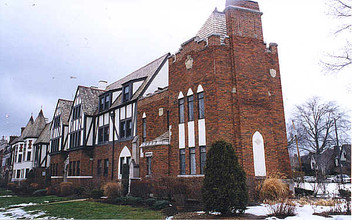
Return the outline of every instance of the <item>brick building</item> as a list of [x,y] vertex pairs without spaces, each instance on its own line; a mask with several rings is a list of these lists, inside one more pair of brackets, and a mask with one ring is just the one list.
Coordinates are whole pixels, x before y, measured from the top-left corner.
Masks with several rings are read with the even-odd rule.
[[206,153],[212,143],[218,140],[224,140],[232,144],[247,175],[249,184],[255,184],[255,179],[260,179],[275,171],[286,174],[287,178],[292,177],[287,147],[283,103],[277,45],[272,43],[267,47],[263,40],[261,13],[257,2],[244,0],[226,0],[226,9],[222,12],[214,10],[196,36],[181,45],[181,49],[175,54],[166,54],[123,78],[109,85],[101,81],[99,88],[79,86],[73,101],[59,100],[54,115],[50,128],[50,167],[52,185],[66,180],[72,182],[77,186],[120,180],[122,164],[128,164],[130,168],[130,179],[138,179],[166,176],[182,178],[203,178]]

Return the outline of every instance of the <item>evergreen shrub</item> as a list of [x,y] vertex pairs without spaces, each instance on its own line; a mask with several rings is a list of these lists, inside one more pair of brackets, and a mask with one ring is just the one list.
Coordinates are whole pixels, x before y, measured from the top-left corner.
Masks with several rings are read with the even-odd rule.
[[202,195],[204,206],[207,212],[214,211],[219,212],[223,215],[226,215],[238,212],[243,213],[248,202],[248,194],[246,184],[246,176],[243,168],[239,165],[238,160],[232,145],[223,141],[216,141],[211,147],[207,153],[205,172],[205,176],[202,191]]

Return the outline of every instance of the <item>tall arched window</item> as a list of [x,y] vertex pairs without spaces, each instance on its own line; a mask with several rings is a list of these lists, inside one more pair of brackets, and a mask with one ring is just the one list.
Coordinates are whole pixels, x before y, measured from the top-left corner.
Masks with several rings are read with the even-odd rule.
[[252,143],[253,141],[253,152],[254,166],[255,176],[266,176],[265,154],[264,145],[264,140],[262,135],[257,131],[256,131],[253,136]]

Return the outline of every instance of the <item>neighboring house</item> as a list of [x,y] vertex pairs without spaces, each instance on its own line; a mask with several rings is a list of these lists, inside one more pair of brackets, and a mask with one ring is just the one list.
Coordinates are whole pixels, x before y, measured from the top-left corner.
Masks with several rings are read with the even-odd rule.
[[34,163],[33,170],[36,182],[45,183],[43,182],[47,179],[46,176],[48,175],[47,170],[50,164],[50,129],[51,123],[47,123],[44,128],[37,140],[35,141],[34,146]]
[[35,120],[34,121],[32,116],[29,121],[25,127],[21,129],[21,136],[14,140],[11,146],[14,151],[12,159],[13,159],[13,172],[12,181],[19,181],[23,180],[27,178],[30,171],[34,166],[34,158],[35,152],[34,143],[38,138],[45,127],[46,123],[42,109]]
[[64,169],[64,162],[67,158],[68,154],[66,151],[68,149],[68,145],[69,129],[68,131],[69,124],[68,122],[73,102],[68,100],[59,99],[57,103],[56,108],[53,115],[52,123],[50,127],[50,154],[51,158],[50,169],[50,174],[52,179],[56,179],[56,181],[63,181]]
[[[329,175],[341,173],[351,175],[351,144],[345,144],[340,147],[335,146],[326,150],[320,155],[321,161],[322,161],[320,165],[317,162],[316,155],[312,153],[302,156],[302,162],[305,172],[309,174],[313,174],[315,170],[320,170],[323,175]],[[339,160],[341,163],[341,170],[340,167]]]

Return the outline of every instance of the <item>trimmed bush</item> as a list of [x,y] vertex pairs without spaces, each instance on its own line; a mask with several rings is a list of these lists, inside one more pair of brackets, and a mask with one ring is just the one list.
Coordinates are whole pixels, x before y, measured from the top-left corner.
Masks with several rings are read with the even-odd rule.
[[132,181],[131,183],[130,190],[130,194],[133,196],[137,197],[148,198],[152,192],[152,184],[147,180],[141,180],[139,181]]
[[84,195],[86,191],[87,190],[83,187],[77,187],[73,189],[75,195],[80,196]]
[[104,197],[104,193],[103,190],[97,189],[95,189],[91,191],[90,196],[91,198],[96,199],[100,199],[103,195]]
[[114,182],[107,182],[103,187],[104,195],[108,197],[110,200],[121,196],[122,192],[122,188],[120,183]]
[[156,201],[152,206],[152,209],[157,210],[161,210],[166,208],[170,206],[170,202],[165,200],[160,200]]
[[34,191],[32,195],[35,196],[45,196],[47,194],[47,190],[45,189],[41,189]]
[[146,206],[147,204],[150,208],[151,207],[156,203],[156,199],[152,198],[148,198],[150,199],[145,200]]
[[61,182],[60,185],[60,196],[65,196],[72,195],[73,193],[73,183],[71,182]]
[[248,194],[246,184],[246,179],[245,172],[239,164],[233,148],[230,144],[223,141],[217,141],[212,145],[207,154],[205,172],[205,176],[202,191],[203,200],[206,211],[214,211],[219,212],[225,215],[237,212],[238,210],[241,214],[245,210],[248,202]]

